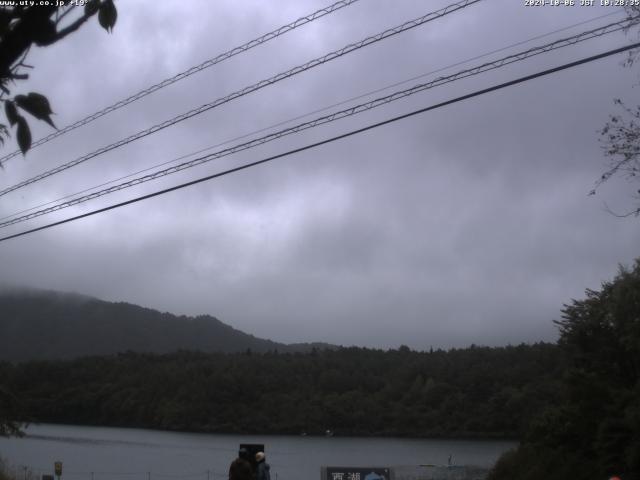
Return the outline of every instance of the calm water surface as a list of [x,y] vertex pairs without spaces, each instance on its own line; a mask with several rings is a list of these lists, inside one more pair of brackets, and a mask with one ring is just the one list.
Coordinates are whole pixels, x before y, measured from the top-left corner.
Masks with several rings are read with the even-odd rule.
[[236,457],[239,443],[264,443],[268,461],[271,465],[272,480],[320,479],[320,466],[381,466],[414,465],[428,463],[445,464],[451,453],[454,464],[467,465],[491,466],[503,452],[515,446],[512,441],[427,440],[383,438],[222,435],[166,432],[149,430],[55,425],[30,425],[24,438],[0,439],[0,456],[15,466],[29,466],[38,477],[44,473],[53,473],[53,464],[57,459],[63,462],[63,480],[159,480],[217,480],[226,477],[229,464]]

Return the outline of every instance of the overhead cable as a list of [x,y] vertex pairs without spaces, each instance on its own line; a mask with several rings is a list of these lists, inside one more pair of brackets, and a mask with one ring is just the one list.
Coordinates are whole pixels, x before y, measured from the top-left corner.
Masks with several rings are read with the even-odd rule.
[[[331,5],[299,18],[293,22],[289,23],[244,44],[227,51],[162,81],[144,89],[99,111],[60,129],[32,143],[31,150],[75,129],[85,125],[97,119],[159,90],[223,61],[283,35],[311,22],[352,4],[360,0],[341,0]],[[21,154],[21,150],[17,150],[0,158],[0,167],[8,160]]]
[[30,178],[0,191],[0,197],[11,192],[49,177],[85,162],[90,159],[154,133],[205,112],[243,96],[343,56],[359,49],[375,43],[462,9],[479,2],[483,0],[463,0],[443,8],[366,38],[358,42],[350,44],[342,48],[259,82],[196,108],[146,129],[59,166]]
[[367,92],[338,102],[273,124],[200,149],[180,156],[101,183],[67,195],[0,217],[0,222],[19,215],[51,205],[113,183],[162,167],[228,144],[240,140],[259,134],[290,123],[331,109],[384,91],[449,69],[458,66],[528,43],[561,32],[614,15],[618,15],[625,12],[621,10],[605,14],[520,41],[443,67],[391,84]]
[[604,58],[640,47],[640,42],[621,47],[552,68],[483,89],[420,109],[363,127],[310,144],[259,160],[171,187],[72,217],[0,238],[0,242],[16,238],[112,210],[201,183],[230,174],[311,149],[362,133],[382,126],[420,114],[518,84]]
[[617,22],[543,45],[536,47],[467,69],[461,71],[454,74],[437,78],[429,82],[421,84],[345,109],[234,146],[161,170],[79,197],[24,215],[0,222],[0,229],[101,197],[108,194],[138,185],[190,168],[273,141],[277,139],[373,109],[429,89],[482,73],[500,68],[535,56],[624,29],[638,19],[634,18]]

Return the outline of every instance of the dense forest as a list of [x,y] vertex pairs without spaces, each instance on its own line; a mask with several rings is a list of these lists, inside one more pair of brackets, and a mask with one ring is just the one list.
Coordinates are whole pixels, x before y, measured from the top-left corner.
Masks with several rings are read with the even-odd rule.
[[621,269],[614,281],[604,283],[600,291],[588,290],[584,300],[575,300],[564,308],[562,321],[557,322],[560,332],[559,346],[566,355],[568,362],[562,378],[559,402],[550,402],[547,408],[531,422],[518,449],[503,456],[492,473],[491,480],[549,480],[609,478],[615,475],[625,479],[640,479],[640,259],[631,270]]
[[107,355],[125,351],[167,353],[179,350],[196,350],[206,352],[242,352],[249,348],[254,352],[279,351],[310,351],[314,346],[324,348],[332,346],[324,344],[297,344],[289,345],[255,337],[235,329],[212,316],[204,315],[195,317],[179,316],[121,302],[115,303],[81,295],[39,290],[10,288],[0,289],[0,360],[17,361],[71,358],[88,355]]
[[[163,354],[133,352],[73,359],[0,363],[0,419],[139,427],[212,432],[320,434],[329,429],[340,435],[400,435],[434,437],[511,437],[521,439],[519,447],[503,456],[490,474],[490,480],[546,480],[604,478],[619,474],[623,479],[640,478],[640,259],[632,269],[621,269],[613,281],[604,283],[599,291],[587,290],[585,298],[564,306],[562,319],[556,322],[560,333],[558,344],[536,344],[494,348],[484,347],[416,352],[406,347],[387,351],[362,348],[313,349],[307,353],[273,350],[265,352],[215,353],[185,351]],[[0,423],[6,435],[16,424]]]
[[16,364],[0,363],[0,377],[18,400],[23,420],[216,432],[320,434],[329,429],[337,435],[392,435],[476,437],[519,437],[532,417],[557,397],[558,383],[564,364],[562,353],[554,344],[537,344],[497,348],[474,347],[447,351],[415,352],[405,347],[388,351],[353,348],[296,353],[277,353],[211,354],[188,352],[161,355],[130,353],[107,357],[89,357],[64,361],[36,361]]

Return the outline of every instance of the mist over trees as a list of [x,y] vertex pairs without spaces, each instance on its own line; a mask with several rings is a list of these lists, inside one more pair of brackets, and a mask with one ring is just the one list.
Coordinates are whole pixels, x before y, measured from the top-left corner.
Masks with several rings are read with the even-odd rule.
[[621,475],[623,479],[640,477],[640,259],[630,269],[621,268],[615,278],[597,290],[587,290],[584,298],[565,305],[561,319],[556,321],[560,334],[558,344],[540,344],[503,347],[484,347],[416,352],[407,347],[386,351],[356,347],[296,353],[278,351],[233,353],[178,352],[166,354],[125,353],[72,359],[0,363],[1,392],[11,392],[11,404],[21,408],[3,416],[16,426],[18,421],[31,421],[153,428],[207,432],[321,434],[329,428],[339,435],[376,435],[433,437],[520,438],[520,447],[502,457],[491,474],[491,480],[577,479]]
[[70,358],[89,355],[107,355],[127,351],[155,353],[167,353],[179,350],[190,350],[208,352],[243,352],[250,348],[253,352],[280,351],[307,351],[314,347],[331,347],[327,344],[299,344],[289,345],[255,337],[235,329],[212,316],[202,315],[194,317],[178,316],[122,302],[114,303],[80,295],[38,290],[8,288],[0,292],[0,361],[16,361]]

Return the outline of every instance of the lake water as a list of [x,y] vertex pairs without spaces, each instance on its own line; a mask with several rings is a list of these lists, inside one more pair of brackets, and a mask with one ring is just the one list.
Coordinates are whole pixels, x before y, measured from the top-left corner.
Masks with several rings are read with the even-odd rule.
[[58,460],[63,462],[63,480],[215,480],[226,478],[229,464],[236,457],[239,443],[264,443],[267,462],[271,464],[272,480],[320,479],[320,466],[386,466],[432,464],[446,464],[450,454],[454,464],[491,467],[502,453],[516,445],[511,441],[436,440],[385,438],[236,435],[181,433],[136,429],[73,426],[44,424],[30,426],[24,438],[0,439],[0,456],[16,467],[22,479],[22,466],[28,466],[39,479],[41,474],[53,474],[53,463]]

